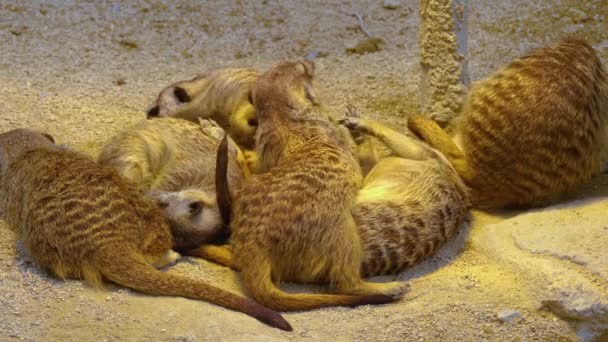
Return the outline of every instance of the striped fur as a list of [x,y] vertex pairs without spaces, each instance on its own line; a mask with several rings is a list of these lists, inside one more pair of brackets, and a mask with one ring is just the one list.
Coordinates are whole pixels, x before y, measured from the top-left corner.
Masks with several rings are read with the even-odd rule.
[[24,243],[27,252],[37,264],[60,279],[73,278],[84,279],[92,285],[101,286],[104,279],[148,294],[179,296],[203,300],[250,315],[267,324],[286,330],[291,330],[289,324],[277,313],[250,301],[202,282],[162,272],[156,269],[176,261],[179,255],[171,250],[172,242],[170,231],[164,221],[161,211],[129,182],[120,177],[112,168],[100,166],[88,158],[76,153],[58,149],[52,142],[38,132],[20,129],[0,134],[1,161],[3,170],[0,188],[3,218]]
[[[358,144],[347,136],[361,163],[374,166],[365,178],[353,209],[353,216],[358,228],[364,253],[361,266],[363,275],[368,276],[396,273],[406,267],[410,267],[422,259],[435,253],[438,248],[451,238],[468,218],[469,214],[468,190],[456,172],[443,155],[417,139],[397,132],[379,122],[360,118],[352,109],[348,116],[340,122],[350,129]],[[369,137],[374,137],[388,147],[392,155],[377,162],[374,141]]]
[[459,146],[454,145],[444,132],[433,122],[420,116],[411,117],[409,127],[430,144],[445,154],[472,190],[472,203],[477,208],[530,207],[546,205],[567,197],[601,170],[602,162],[606,149],[608,106],[608,76],[594,50],[586,42],[569,39],[534,51],[514,61],[488,78],[479,82],[473,86],[466,100],[457,130],[457,139]]
[[[360,275],[361,251],[359,239],[351,212],[362,178],[355,159],[346,146],[339,141],[334,125],[319,111],[312,86],[314,63],[307,61],[278,63],[260,77],[253,90],[253,99],[258,111],[257,149],[261,173],[253,175],[245,181],[234,202],[231,240],[234,252],[234,261],[241,271],[241,276],[244,284],[256,300],[272,308],[283,311],[297,311],[329,306],[350,306],[386,303],[396,300],[408,287],[400,282],[380,284],[364,282]],[[341,294],[289,294],[277,287],[275,283],[282,281],[311,282],[327,282]]]
[[[217,149],[224,132],[208,120],[201,121],[201,125],[187,121],[171,118],[158,118],[151,120],[145,120],[120,132],[105,144],[98,159],[100,164],[114,167],[122,176],[138,185],[143,190],[150,190],[147,195],[156,201],[164,210],[165,216],[170,224],[176,244],[175,248],[181,251],[185,251],[215,239],[222,231],[223,227],[216,199],[215,177]],[[228,183],[235,192],[240,188],[242,180],[248,174],[243,155],[237,145],[229,138],[228,151]]]

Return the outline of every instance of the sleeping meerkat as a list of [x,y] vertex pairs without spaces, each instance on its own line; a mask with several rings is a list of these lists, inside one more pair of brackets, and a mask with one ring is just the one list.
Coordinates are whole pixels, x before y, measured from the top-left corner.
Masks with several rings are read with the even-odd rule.
[[[351,306],[387,303],[397,300],[408,287],[404,282],[376,283],[365,282],[361,277],[360,267],[362,255],[361,244],[351,212],[362,178],[357,161],[347,145],[341,143],[335,125],[323,114],[319,112],[312,84],[314,66],[312,62],[281,62],[259,77],[253,91],[253,99],[258,112],[257,149],[261,174],[253,175],[244,182],[234,201],[231,240],[234,258],[244,284],[255,299],[265,305],[281,311],[297,311],[329,306]],[[328,283],[341,294],[290,294],[279,289],[274,283],[282,281]],[[226,247],[215,247],[220,251],[226,251]]]
[[472,87],[465,103],[454,141],[433,121],[420,116],[412,116],[409,121],[410,129],[447,157],[472,191],[472,205],[478,208],[529,207],[548,205],[567,196],[600,171],[607,146],[608,88],[608,76],[593,48],[583,41],[575,40],[565,40],[556,44],[538,49],[523,57],[517,59],[488,78],[479,82]]
[[149,294],[184,297],[208,301],[217,305],[245,313],[267,324],[285,330],[291,330],[290,325],[277,313],[251,301],[203,282],[159,271],[154,267],[161,267],[174,262],[180,256],[171,250],[172,242],[170,231],[164,220],[161,212],[152,202],[141,195],[138,189],[118,175],[112,168],[100,166],[86,156],[58,148],[46,136],[30,130],[18,129],[0,135],[0,159],[1,171],[0,192],[2,196],[0,205],[3,218],[24,244],[26,251],[37,264],[60,279],[72,278],[83,279],[95,286],[101,286],[104,279]]
[[222,68],[208,71],[190,80],[177,82],[163,89],[147,113],[148,118],[159,117],[170,117],[179,118],[195,122],[200,118],[207,118],[215,121],[226,130],[239,146],[249,150],[254,148],[255,138],[255,133],[257,126],[256,111],[250,100],[251,90],[258,76],[258,71],[248,68]]
[[[395,131],[379,122],[360,118],[351,107],[347,116],[340,122],[352,131],[357,143],[352,139],[352,145],[357,152],[360,162],[373,166],[365,178],[353,209],[353,214],[363,246],[362,273],[365,277],[370,276],[394,273],[412,265],[433,253],[453,236],[469,217],[468,190],[456,172],[443,155],[418,140]],[[393,155],[378,161],[374,145],[369,136],[375,137],[389,148]]]
[[[351,106],[346,117],[338,121],[352,131],[352,136],[347,130],[343,136],[357,154],[360,163],[370,166],[371,170],[366,176],[352,211],[360,235],[363,252],[361,271],[364,277],[394,273],[411,266],[426,257],[431,255],[455,234],[469,217],[468,190],[456,172],[443,155],[420,141],[395,131],[378,122],[360,118]],[[230,249],[207,245],[197,249],[192,254],[238,270]],[[369,136],[375,136],[391,150],[392,156],[378,160],[374,145]],[[226,153],[218,151],[218,157]]]
[[[98,160],[99,164],[112,166],[124,177],[133,182],[143,190],[148,191],[147,195],[162,207],[172,230],[178,251],[186,251],[211,240],[220,235],[228,235],[224,230],[216,199],[215,169],[217,148],[224,133],[222,129],[209,120],[201,120],[200,125],[188,121],[171,118],[159,118],[154,120],[146,120],[122,131],[108,141],[104,146]],[[237,145],[229,138],[227,172],[231,190],[237,191],[244,177],[248,176],[248,170],[241,152]]]

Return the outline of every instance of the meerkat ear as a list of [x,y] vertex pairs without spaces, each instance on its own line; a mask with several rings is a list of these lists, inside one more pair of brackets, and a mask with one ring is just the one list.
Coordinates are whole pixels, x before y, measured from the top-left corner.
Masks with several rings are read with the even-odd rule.
[[179,101],[182,103],[187,103],[192,101],[192,99],[184,88],[176,86],[174,89],[174,95],[177,99]]
[[307,99],[314,105],[318,105],[319,103],[317,100],[314,90],[311,84],[307,83],[304,86],[305,94]]
[[54,144],[55,144],[55,139],[50,134],[44,133],[40,133],[48,139]]
[[304,70],[306,74],[306,75],[312,78],[314,76],[315,66],[313,61],[311,60],[306,60],[299,62],[304,66]]
[[151,108],[147,111],[147,118],[149,119],[154,117],[158,117],[159,115],[160,109],[158,105],[155,106]]

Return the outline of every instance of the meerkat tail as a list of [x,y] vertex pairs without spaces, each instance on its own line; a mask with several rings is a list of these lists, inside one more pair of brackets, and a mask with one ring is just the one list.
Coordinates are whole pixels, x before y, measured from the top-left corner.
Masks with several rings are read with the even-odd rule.
[[332,307],[339,306],[354,307],[364,305],[369,305],[384,304],[394,302],[399,299],[386,295],[349,295],[327,294],[293,294],[285,292],[280,289],[273,283],[271,275],[271,267],[269,261],[260,261],[259,258],[254,258],[259,260],[253,262],[251,267],[242,267],[241,274],[253,296],[257,301],[268,307],[278,311],[299,311],[310,310],[325,307]]
[[456,170],[461,177],[466,181],[473,179],[473,173],[467,162],[464,154],[452,140],[450,136],[433,120],[420,115],[411,115],[408,120],[408,127],[409,129],[432,147],[440,152],[446,157]]
[[226,239],[229,237],[230,233],[229,229],[231,217],[232,200],[230,194],[228,180],[228,136],[226,132],[218,147],[216,161],[216,173],[215,177],[216,193],[216,197],[218,206],[224,226],[222,230],[222,235],[224,235]]
[[190,251],[186,254],[189,256],[199,257],[204,259],[232,269],[238,271],[239,269],[234,258],[232,253],[229,249],[224,246],[208,245],[205,245]]
[[118,284],[148,294],[171,296],[177,296],[207,301],[216,305],[244,313],[268,325],[287,331],[292,331],[290,324],[278,313],[259,304],[229,292],[220,289],[203,282],[176,275],[167,274],[160,271],[148,264],[128,255],[121,256],[114,254],[104,258],[100,263],[99,268],[105,277]]

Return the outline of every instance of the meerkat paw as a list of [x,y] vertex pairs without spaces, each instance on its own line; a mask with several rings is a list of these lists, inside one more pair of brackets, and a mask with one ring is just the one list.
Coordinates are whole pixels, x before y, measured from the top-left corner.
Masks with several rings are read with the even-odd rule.
[[387,290],[385,294],[395,298],[399,298],[410,291],[410,286],[409,282],[401,281],[396,281],[392,282],[386,283],[384,285],[386,286]]
[[215,121],[211,119],[201,118],[199,116],[199,123],[201,127],[202,132],[206,135],[211,137],[217,140],[221,140],[224,136],[225,132]]
[[257,173],[258,167],[258,161],[256,152],[251,150],[245,150],[247,151],[243,151],[243,156],[247,167],[252,174]]
[[339,120],[339,123],[343,125],[351,131],[351,133],[362,134],[371,134],[371,125],[369,121],[365,119],[357,117],[348,117],[348,116]]
[[375,283],[363,281],[353,288],[343,289],[343,292],[348,293],[360,295],[386,295],[392,297],[396,299],[401,297],[405,293],[409,292],[410,286],[408,282],[402,281],[397,281],[386,283]]
[[174,266],[181,257],[180,254],[171,249],[162,255],[154,257],[148,256],[146,258],[151,265],[156,268],[162,268],[168,266]]

